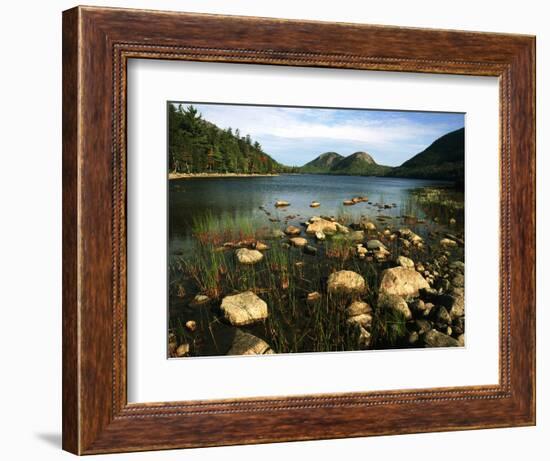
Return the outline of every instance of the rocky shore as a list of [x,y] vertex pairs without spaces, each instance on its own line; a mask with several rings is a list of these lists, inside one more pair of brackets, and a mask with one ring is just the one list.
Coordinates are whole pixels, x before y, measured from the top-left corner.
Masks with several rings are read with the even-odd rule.
[[[179,327],[170,329],[168,349],[170,356],[267,354],[309,351],[349,350],[421,347],[457,347],[465,345],[464,274],[464,238],[461,232],[450,233],[448,228],[439,224],[427,228],[424,220],[404,215],[398,225],[364,216],[350,223],[335,216],[320,216],[306,218],[298,225],[283,222],[259,227],[249,232],[236,232],[239,238],[219,241],[211,235],[201,238],[201,255],[181,260],[172,270],[175,282],[171,286],[170,298],[181,307]],[[367,201],[367,197],[353,197],[348,205]],[[291,203],[279,201],[272,206],[287,208]]]

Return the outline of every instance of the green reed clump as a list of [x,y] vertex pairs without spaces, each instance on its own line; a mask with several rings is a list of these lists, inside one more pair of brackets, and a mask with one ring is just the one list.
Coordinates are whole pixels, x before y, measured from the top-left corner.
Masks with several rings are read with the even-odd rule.
[[382,344],[385,345],[396,346],[403,340],[407,333],[406,320],[403,314],[393,309],[383,309],[375,309],[373,318],[372,331],[372,342],[374,346]]
[[454,190],[443,188],[421,188],[412,192],[408,206],[421,209],[428,216],[434,218],[436,217],[443,222],[447,222],[452,218],[462,221],[464,214],[464,197],[463,192],[458,192]]
[[338,267],[342,268],[346,262],[354,256],[354,243],[344,235],[340,234],[336,234],[325,241],[324,249],[326,257],[333,259],[332,263],[333,267]]
[[221,294],[222,288],[222,277],[228,272],[227,261],[224,253],[209,245],[201,245],[197,250],[192,258],[184,261],[185,269],[199,288],[201,292],[215,298]]
[[204,214],[194,219],[192,227],[193,234],[201,245],[220,245],[226,242],[240,241],[254,239],[257,231],[260,227],[258,220],[238,214],[223,213],[215,216],[209,211]]

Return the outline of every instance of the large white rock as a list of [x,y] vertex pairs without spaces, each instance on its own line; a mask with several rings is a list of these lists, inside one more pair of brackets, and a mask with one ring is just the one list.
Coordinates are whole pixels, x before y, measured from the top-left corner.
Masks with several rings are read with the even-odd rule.
[[318,232],[321,232],[326,235],[330,235],[334,234],[338,232],[338,228],[337,223],[321,218],[317,218],[319,219],[311,220],[306,229],[306,233],[314,235]]
[[390,269],[386,269],[382,274],[382,278],[379,291],[381,293],[392,294],[406,298],[411,297],[417,297],[419,294],[419,290],[423,288],[429,288],[429,285],[422,275],[413,269],[399,266]]
[[389,309],[401,313],[406,320],[412,320],[412,314],[405,300],[401,297],[393,294],[381,293],[378,300],[378,309]]
[[308,242],[307,239],[306,239],[302,237],[292,237],[294,238],[290,238],[289,240],[292,245],[296,247],[302,247],[306,246]]
[[358,293],[363,293],[367,290],[365,279],[359,274],[355,272],[346,270],[342,270],[331,274],[328,279],[327,284],[329,293],[343,293],[347,294]]
[[244,264],[254,264],[263,259],[263,255],[260,251],[256,250],[252,250],[245,248],[241,248],[236,251],[236,256],[239,263]]
[[238,329],[237,328],[231,347],[227,353],[227,355],[249,355],[270,354],[274,353],[268,343],[261,339],[251,334]]
[[222,301],[220,308],[225,319],[230,323],[237,326],[246,325],[259,321],[264,320],[268,317],[268,307],[266,303],[254,293],[250,291],[247,291],[236,295],[226,296]]
[[346,314],[350,317],[357,316],[363,314],[370,314],[372,313],[372,309],[369,304],[363,301],[353,301],[346,309]]

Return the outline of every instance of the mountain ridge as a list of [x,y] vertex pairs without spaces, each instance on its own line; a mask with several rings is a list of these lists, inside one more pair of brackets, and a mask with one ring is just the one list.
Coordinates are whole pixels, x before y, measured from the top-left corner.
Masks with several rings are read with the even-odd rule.
[[315,173],[324,172],[332,167],[336,163],[344,159],[344,156],[335,152],[329,151],[319,155],[313,160],[300,167],[303,172],[311,173]]
[[391,167],[378,164],[370,154],[364,151],[358,151],[345,157],[338,153],[330,151],[320,155],[313,160],[298,168],[299,172],[303,173],[320,174],[357,175],[365,175],[380,176],[387,172]]
[[[372,176],[405,177],[410,178],[451,180],[461,184],[464,180],[464,127],[445,134],[436,139],[424,150],[414,155],[398,167],[392,167],[378,164],[370,154],[364,151],[359,151],[345,157],[335,152],[328,152],[324,153],[297,169],[300,173]],[[331,162],[326,162],[329,153]]]
[[403,177],[423,179],[445,179],[459,182],[464,181],[464,164],[465,128],[452,131],[438,138],[424,150],[410,158],[401,165],[388,172],[388,176],[395,177]]

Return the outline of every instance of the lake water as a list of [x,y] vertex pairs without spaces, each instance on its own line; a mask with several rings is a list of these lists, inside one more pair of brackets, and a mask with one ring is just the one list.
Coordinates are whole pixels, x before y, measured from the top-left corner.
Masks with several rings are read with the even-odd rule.
[[[343,213],[355,218],[363,215],[373,219],[380,215],[395,217],[412,215],[422,219],[438,218],[441,224],[451,215],[456,219],[458,228],[463,228],[463,220],[462,213],[454,213],[440,204],[420,204],[415,198],[415,193],[427,188],[449,188],[453,185],[449,182],[413,179],[323,175],[282,175],[271,177],[227,178],[201,178],[169,180],[169,246],[171,255],[190,249],[192,244],[191,235],[193,221],[210,212],[214,216],[225,214],[266,218],[266,213],[259,208],[264,206],[274,219],[279,218],[282,222],[297,225],[313,215],[338,215]],[[360,203],[353,206],[344,206],[342,202],[355,196],[367,196],[372,204]],[[464,200],[464,193],[450,189],[448,193],[459,202]],[[273,204],[278,200],[290,201],[291,206],[276,209]],[[378,203],[383,204],[395,204],[395,207],[381,210],[374,205]],[[309,208],[312,201],[319,201],[321,206],[317,208]],[[290,219],[284,219],[288,216],[295,216]]]

